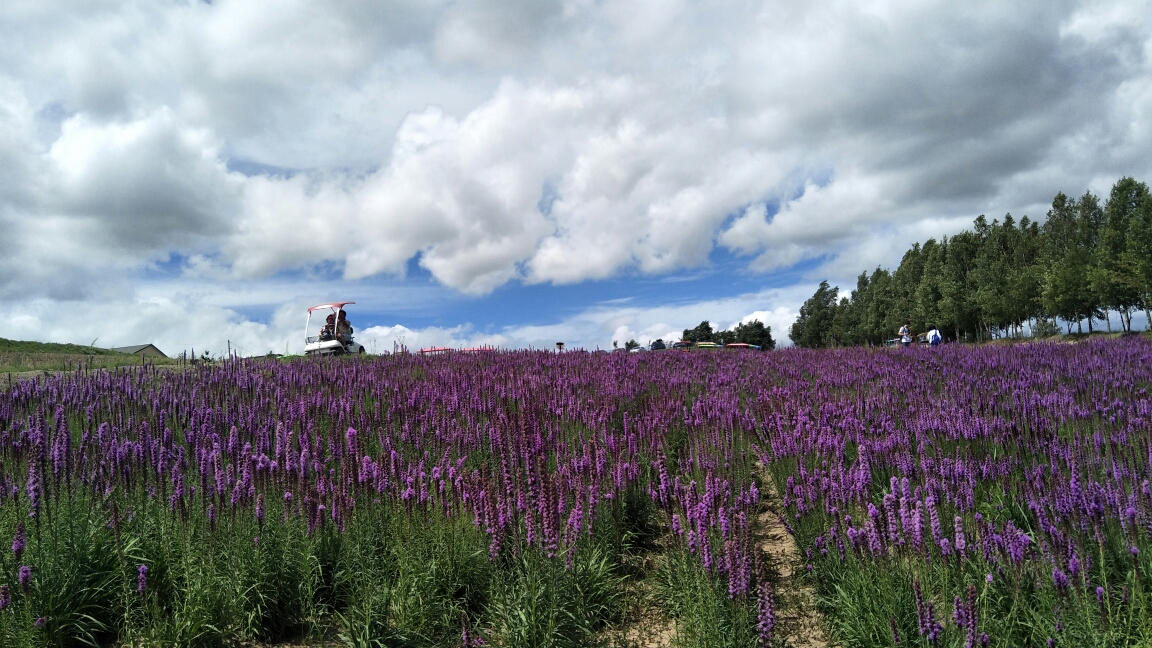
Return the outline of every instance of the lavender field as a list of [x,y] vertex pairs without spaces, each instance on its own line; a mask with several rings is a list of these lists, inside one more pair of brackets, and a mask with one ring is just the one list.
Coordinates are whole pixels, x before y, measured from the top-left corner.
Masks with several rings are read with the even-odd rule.
[[3,645],[226,645],[326,639],[354,646],[622,646],[618,631],[637,620],[668,627],[670,646],[788,646],[797,643],[778,563],[760,550],[766,526],[782,526],[796,538],[798,582],[814,591],[819,622],[833,643],[846,646],[1138,646],[1152,641],[1149,571],[1152,566],[1152,341],[1134,337],[1069,345],[960,346],[927,349],[617,354],[515,352],[422,357],[404,354],[365,360],[235,361],[178,372],[153,368],[71,373],[16,384],[0,396],[0,640]]

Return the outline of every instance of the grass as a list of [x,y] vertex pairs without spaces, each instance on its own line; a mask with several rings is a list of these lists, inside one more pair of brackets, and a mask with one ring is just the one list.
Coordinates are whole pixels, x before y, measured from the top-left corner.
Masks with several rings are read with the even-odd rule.
[[[109,369],[140,364],[141,360],[139,356],[96,347],[80,345],[13,340],[0,338],[0,373],[21,373],[39,371],[66,371],[80,368],[91,369]],[[155,364],[174,364],[179,361],[166,358],[149,357],[148,362]]]
[[113,350],[83,345],[39,342],[35,341],[23,341],[0,338],[0,353],[49,354],[81,356],[96,355],[124,355]]
[[[0,373],[20,373],[40,371],[67,371],[79,369],[111,369],[120,367],[140,365],[141,356],[111,352],[93,356],[67,353],[18,352],[0,351]],[[174,365],[180,361],[174,359],[155,357],[147,357],[147,363],[159,365]]]

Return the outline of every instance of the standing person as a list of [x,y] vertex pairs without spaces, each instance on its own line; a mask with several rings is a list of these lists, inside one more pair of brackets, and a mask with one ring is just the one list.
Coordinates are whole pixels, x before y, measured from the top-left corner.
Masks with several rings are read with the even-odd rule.
[[942,341],[942,336],[935,324],[931,325],[927,334],[927,340],[930,346],[933,347],[938,346]]
[[899,328],[898,334],[901,344],[906,347],[910,345],[911,342],[910,325],[907,321]]

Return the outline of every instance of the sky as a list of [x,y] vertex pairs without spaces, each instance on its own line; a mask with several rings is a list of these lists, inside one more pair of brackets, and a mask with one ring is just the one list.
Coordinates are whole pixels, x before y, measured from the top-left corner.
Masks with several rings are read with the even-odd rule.
[[1056,192],[1104,194],[1123,175],[1152,181],[1152,1],[1048,2],[567,0],[254,0],[172,1],[6,0],[0,7],[0,337],[111,346],[153,343],[171,355],[190,348],[219,355],[229,345],[247,354],[302,352],[306,307],[330,300],[354,300],[349,316],[370,352],[403,346],[610,347],[613,341],[668,339],[706,319],[721,328],[760,318],[782,344],[801,304],[824,278],[847,289],[861,271],[894,266],[911,243],[962,231],[978,215],[1042,218]]

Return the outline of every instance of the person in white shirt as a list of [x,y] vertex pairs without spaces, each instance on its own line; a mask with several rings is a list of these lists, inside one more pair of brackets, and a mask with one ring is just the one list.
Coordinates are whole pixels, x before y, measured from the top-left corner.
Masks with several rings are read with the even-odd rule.
[[927,335],[927,340],[930,346],[935,347],[942,343],[942,336],[936,325],[931,325]]
[[909,346],[911,339],[910,332],[909,323],[905,322],[900,328],[898,332],[898,335],[900,339],[900,343],[904,346]]

